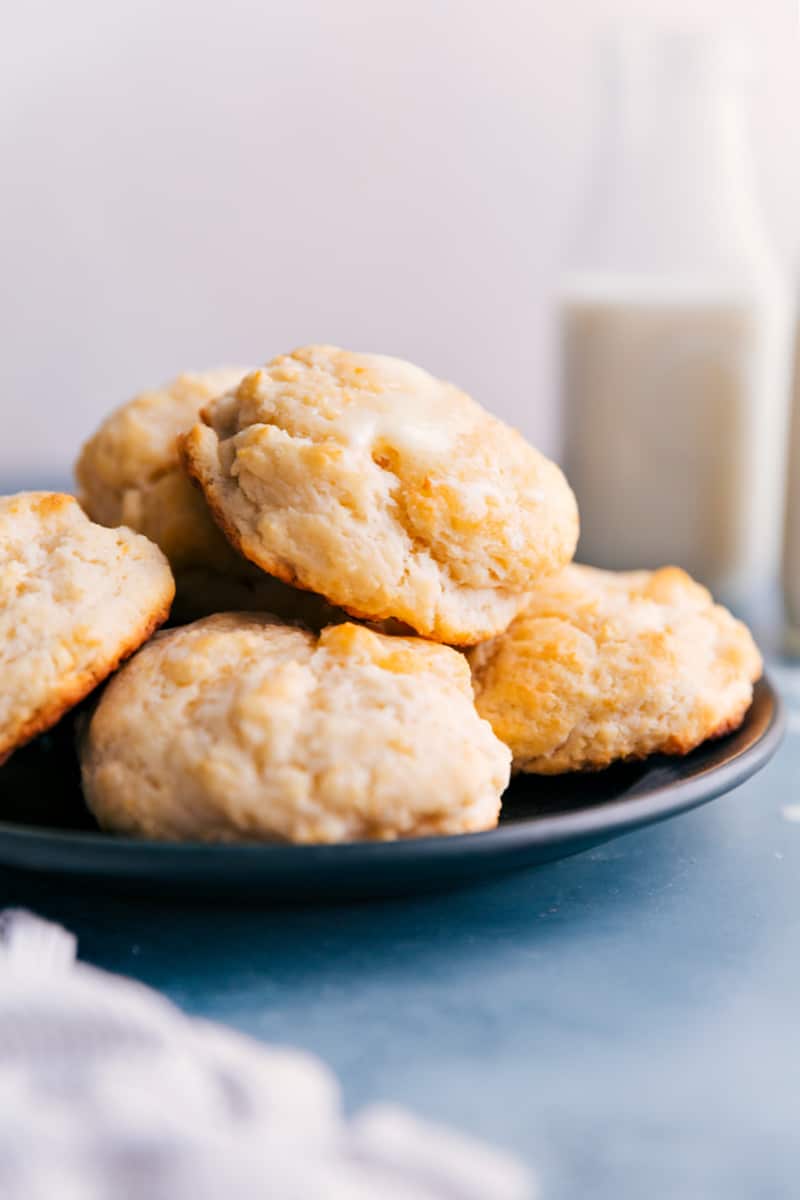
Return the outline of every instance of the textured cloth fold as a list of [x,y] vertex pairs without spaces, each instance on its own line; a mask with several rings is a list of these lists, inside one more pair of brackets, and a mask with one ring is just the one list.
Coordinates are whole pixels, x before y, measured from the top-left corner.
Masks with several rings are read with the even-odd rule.
[[216,1200],[223,1196],[236,1200],[394,1200],[531,1200],[533,1189],[527,1172],[510,1156],[388,1105],[372,1106],[349,1120],[343,1115],[337,1080],[324,1064],[304,1051],[264,1045],[209,1022],[188,1018],[163,997],[143,985],[76,962],[76,939],[67,931],[22,910],[6,910],[0,918],[0,1195],[6,1200]]

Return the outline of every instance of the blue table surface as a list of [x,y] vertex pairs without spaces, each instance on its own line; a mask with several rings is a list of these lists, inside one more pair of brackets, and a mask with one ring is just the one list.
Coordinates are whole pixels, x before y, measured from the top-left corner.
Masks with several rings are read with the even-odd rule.
[[348,1106],[391,1099],[513,1149],[538,1168],[544,1196],[553,1200],[796,1197],[800,1194],[800,827],[782,813],[795,797],[800,765],[800,672],[781,668],[776,675],[789,702],[789,736],[769,767],[734,793],[700,810],[566,860],[444,895],[308,907],[229,907],[90,895],[43,880],[0,883],[0,902],[28,905],[76,930],[83,959],[154,985],[189,1013],[218,1019],[258,1038],[303,1046],[321,1055],[339,1074]]

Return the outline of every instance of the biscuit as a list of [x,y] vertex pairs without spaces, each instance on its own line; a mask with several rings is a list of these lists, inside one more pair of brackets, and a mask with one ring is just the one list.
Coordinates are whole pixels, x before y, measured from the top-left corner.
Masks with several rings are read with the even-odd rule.
[[175,439],[193,425],[203,404],[238,384],[245,373],[241,368],[222,368],[198,373],[185,373],[158,389],[144,392],[111,413],[84,446],[75,468],[81,503],[91,519],[112,528],[123,524],[147,536],[164,550],[175,575],[177,588],[175,613],[184,620],[229,608],[264,609],[290,619],[297,618],[319,627],[342,616],[312,595],[288,588],[251,564],[231,547],[211,516],[201,493],[183,471]]
[[29,739],[55,724],[61,715],[83,698],[167,618],[174,593],[174,582],[167,562],[160,550],[144,537],[124,528],[112,531],[90,522],[73,496],[36,492],[0,497],[0,763]]
[[259,614],[220,614],[156,636],[108,685],[85,732],[81,750],[83,785],[88,804],[104,828],[161,840],[334,842],[470,832],[495,826],[510,767],[510,753],[475,711],[467,662],[456,650],[419,639],[389,637],[351,623],[327,627],[319,636]]
[[606,767],[615,760],[638,759],[654,753],[680,755],[739,726],[752,699],[753,683],[761,675],[762,659],[747,628],[713,600],[709,592],[678,568],[614,573],[574,564],[536,588],[527,607],[501,636],[474,649],[470,655],[477,708],[513,752],[514,770],[545,774]]
[[561,470],[460,390],[401,360],[315,345],[281,357],[246,377],[235,391],[208,404],[182,443],[188,469],[199,482],[222,529],[247,558],[286,582],[319,593],[354,616],[369,620],[398,619],[428,638],[455,644],[471,644],[503,630],[520,609],[533,581],[560,568],[572,557],[577,537],[577,508]]

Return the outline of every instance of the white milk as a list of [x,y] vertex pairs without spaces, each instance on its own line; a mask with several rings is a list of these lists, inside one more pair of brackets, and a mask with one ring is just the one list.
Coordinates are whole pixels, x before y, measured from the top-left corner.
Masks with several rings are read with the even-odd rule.
[[785,434],[785,316],[778,298],[716,295],[692,288],[642,291],[610,279],[564,299],[562,310],[562,349],[566,471],[577,496],[581,515],[580,558],[613,569],[677,563],[731,601],[740,600],[775,571],[779,544]]

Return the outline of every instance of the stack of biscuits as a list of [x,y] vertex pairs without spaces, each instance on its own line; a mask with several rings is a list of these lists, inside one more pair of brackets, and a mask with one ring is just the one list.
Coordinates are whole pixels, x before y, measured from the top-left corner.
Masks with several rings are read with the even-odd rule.
[[496,825],[511,770],[543,775],[591,769],[657,753],[680,754],[739,725],[750,703],[762,661],[748,631],[679,568],[614,573],[571,564],[578,537],[577,503],[559,468],[458,388],[398,359],[313,346],[274,359],[259,370],[229,369],[184,376],[115,410],[83,448],[76,469],[80,497],[38,492],[0,498],[0,762],[94,691],[79,741],[84,795],[101,828],[149,838],[236,841],[338,842],[480,831]]

